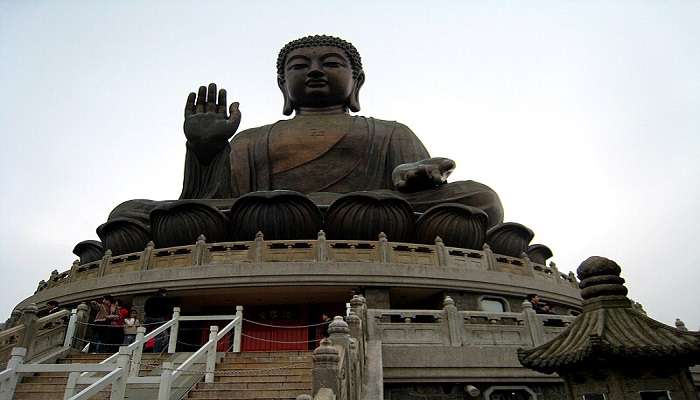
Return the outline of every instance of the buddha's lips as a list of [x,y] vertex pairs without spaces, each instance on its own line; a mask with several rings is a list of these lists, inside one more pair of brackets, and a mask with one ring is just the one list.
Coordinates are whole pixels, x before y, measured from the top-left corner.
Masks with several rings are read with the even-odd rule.
[[327,86],[328,82],[327,80],[319,79],[311,79],[306,81],[306,86],[314,88],[322,87]]

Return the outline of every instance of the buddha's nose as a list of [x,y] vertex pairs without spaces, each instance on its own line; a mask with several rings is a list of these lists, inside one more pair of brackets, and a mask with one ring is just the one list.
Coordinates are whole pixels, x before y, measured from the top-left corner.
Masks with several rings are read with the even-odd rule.
[[316,68],[312,68],[307,74],[308,77],[311,78],[321,78],[325,75],[324,74],[321,70]]

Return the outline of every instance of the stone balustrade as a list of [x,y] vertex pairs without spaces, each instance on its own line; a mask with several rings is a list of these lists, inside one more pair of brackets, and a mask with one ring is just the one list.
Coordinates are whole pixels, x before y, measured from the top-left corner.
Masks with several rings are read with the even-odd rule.
[[321,230],[317,240],[282,240],[266,241],[260,234],[254,241],[207,243],[201,236],[194,245],[156,249],[151,241],[142,252],[113,256],[108,249],[101,260],[81,265],[76,262],[71,269],[61,273],[54,271],[47,282],[40,282],[37,292],[82,280],[95,279],[108,275],[137,271],[172,268],[184,268],[194,266],[240,263],[299,262],[355,262],[423,265],[448,268],[461,268],[465,270],[492,271],[532,277],[536,279],[577,288],[578,284],[573,274],[560,274],[552,262],[549,266],[533,263],[526,257],[520,258],[494,254],[486,244],[482,250],[464,249],[444,246],[440,240],[433,245],[393,242],[388,241],[383,235],[376,241],[327,240]]
[[33,304],[23,310],[22,317],[18,324],[6,330],[0,331],[0,362],[0,366],[4,366],[4,361],[9,359],[12,348],[20,346],[28,349],[26,357],[30,359],[45,352],[55,348],[63,343],[68,322],[69,311],[63,310],[38,318],[36,314],[37,308]]
[[389,310],[371,309],[367,310],[369,323],[373,326],[373,335],[385,345],[418,346],[452,346],[456,345],[529,347],[546,341],[562,332],[576,317],[568,315],[535,314],[529,302],[525,302],[522,313],[505,312],[461,311],[449,311],[453,304],[447,304],[443,310]]

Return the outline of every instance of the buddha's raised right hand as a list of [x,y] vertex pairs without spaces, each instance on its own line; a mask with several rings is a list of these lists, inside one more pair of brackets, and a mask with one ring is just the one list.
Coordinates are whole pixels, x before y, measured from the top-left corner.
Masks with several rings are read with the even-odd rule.
[[218,90],[218,102],[217,98],[217,87],[215,83],[211,83],[208,88],[204,86],[199,87],[198,94],[192,93],[188,96],[184,113],[185,119],[183,127],[188,147],[195,152],[200,161],[207,162],[221,150],[235,133],[240,123],[241,114],[238,108],[239,103],[233,102],[227,110],[226,89]]

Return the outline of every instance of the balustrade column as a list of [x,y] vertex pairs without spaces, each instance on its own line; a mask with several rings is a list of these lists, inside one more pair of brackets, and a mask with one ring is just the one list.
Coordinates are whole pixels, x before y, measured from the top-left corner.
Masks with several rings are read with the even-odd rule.
[[104,254],[104,255],[101,260],[98,270],[98,278],[104,276],[112,258],[112,251],[109,249],[107,249]]
[[20,319],[21,322],[24,326],[24,331],[22,339],[19,343],[20,346],[26,348],[29,356],[32,354],[31,347],[33,346],[38,328],[37,324],[38,316],[37,317],[38,308],[35,303],[31,303],[22,309],[22,315]]
[[379,249],[379,257],[380,263],[389,263],[391,259],[390,254],[387,235],[383,231],[378,235]]
[[140,369],[140,364],[142,359],[142,355],[144,344],[144,339],[146,328],[142,326],[137,328],[137,333],[135,339],[136,346],[133,351],[130,370],[130,376],[138,376]]
[[324,230],[319,230],[317,238],[317,242],[316,261],[323,262],[327,261],[328,257],[328,244],[326,240],[326,236]]
[[110,400],[123,400],[125,396],[126,388],[128,380],[130,363],[130,355],[126,346],[120,346],[116,366],[122,370],[119,376],[111,385],[111,389]]
[[464,328],[464,321],[456,306],[454,301],[450,296],[446,296],[443,303],[443,308],[447,321],[450,345],[453,347],[458,347],[462,346],[462,339],[465,335]]
[[14,347],[11,352],[11,357],[8,362],[7,369],[11,370],[13,371],[10,376],[3,380],[4,382],[0,381],[0,400],[10,400],[14,398],[14,394],[19,375],[16,371],[24,362],[24,359],[27,354],[27,349],[24,347]]
[[207,350],[206,355],[206,364],[205,383],[214,383],[214,375],[216,359],[217,349],[217,342],[218,326],[212,325],[210,328],[209,341],[214,341]]
[[76,331],[77,319],[77,314],[78,310],[74,308],[71,312],[64,340],[63,348],[68,348],[72,347],[73,339],[75,335]]
[[87,304],[83,302],[78,305],[76,309],[76,323],[77,323],[75,332],[74,337],[83,341],[87,335],[87,331],[89,318],[89,312],[90,310]]
[[332,346],[332,342],[328,339],[323,339],[313,353],[313,365],[312,374],[313,390],[312,392],[314,396],[323,388],[327,388],[335,393],[339,393],[339,385],[338,374],[339,370],[338,365],[340,358],[338,350]]
[[192,251],[193,257],[193,265],[203,265],[206,260],[206,254],[207,250],[206,243],[206,239],[205,235],[201,234],[197,239],[193,253]]
[[543,324],[537,315],[530,302],[526,300],[522,302],[523,315],[523,319],[530,335],[533,346],[538,346],[544,343],[545,341],[544,327]]
[[233,342],[233,353],[240,353],[241,349],[241,343],[243,323],[243,306],[238,305],[240,306],[236,306],[236,312],[235,314],[236,318],[240,318],[238,324],[234,327]]
[[435,241],[436,251],[438,259],[438,264],[441,266],[447,266],[448,264],[449,254],[446,248],[442,239],[438,236],[436,236]]
[[168,349],[169,354],[175,353],[176,349],[179,330],[180,307],[174,307],[173,312],[172,319],[174,320],[174,324],[170,328],[170,333]]
[[141,262],[141,270],[145,270],[149,269],[151,262],[155,245],[153,241],[149,241],[146,246],[143,252],[142,251]]

